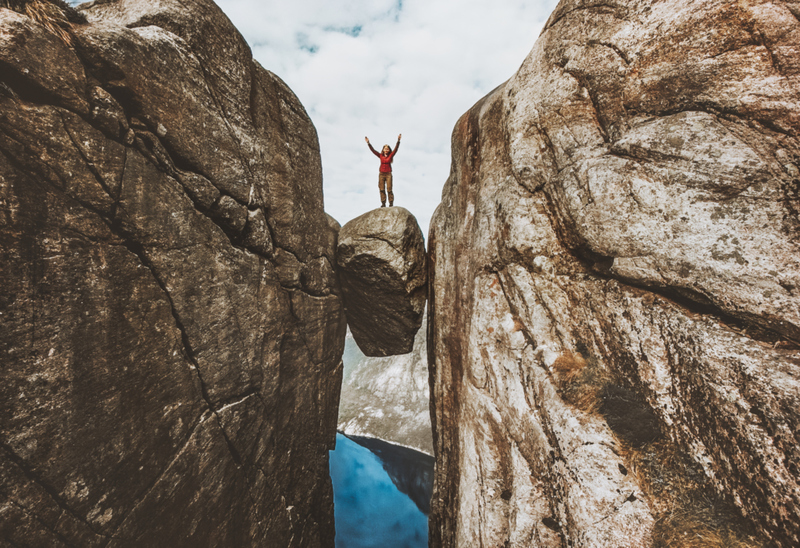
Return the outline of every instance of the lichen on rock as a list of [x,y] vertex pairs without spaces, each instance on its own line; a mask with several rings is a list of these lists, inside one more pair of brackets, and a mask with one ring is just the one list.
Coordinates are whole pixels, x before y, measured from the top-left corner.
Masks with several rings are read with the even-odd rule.
[[317,133],[299,101],[280,79],[257,64],[242,36],[211,0],[94,1],[80,9],[89,23],[72,27],[72,48],[23,14],[0,8],[0,345],[3,349],[0,394],[0,544],[19,546],[333,546],[333,511],[327,452],[334,444],[345,322],[338,284],[330,266],[336,253],[324,207]]
[[[437,470],[430,534],[432,545],[525,545],[533,541],[540,546],[653,546],[685,533],[704,538],[708,546],[796,546],[800,540],[799,428],[800,422],[800,303],[797,292],[800,271],[798,178],[800,161],[800,23],[792,5],[779,2],[714,3],[641,1],[613,4],[564,0],[558,5],[519,72],[462,116],[453,132],[453,167],[430,230],[431,287],[429,347]],[[658,485],[683,485],[675,497]]]

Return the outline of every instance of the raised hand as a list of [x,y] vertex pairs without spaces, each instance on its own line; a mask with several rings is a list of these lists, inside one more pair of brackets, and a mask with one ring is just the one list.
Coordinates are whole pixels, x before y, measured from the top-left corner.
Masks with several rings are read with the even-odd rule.
[[400,141],[402,136],[402,134],[399,134],[398,137],[398,141]]
[[369,140],[365,135],[365,140],[367,144],[369,144]]

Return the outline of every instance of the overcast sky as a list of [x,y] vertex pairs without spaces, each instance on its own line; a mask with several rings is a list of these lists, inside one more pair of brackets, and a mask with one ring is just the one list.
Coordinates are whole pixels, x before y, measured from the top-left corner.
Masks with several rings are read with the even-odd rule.
[[480,98],[513,75],[531,49],[556,0],[291,0],[216,0],[251,45],[255,58],[289,85],[303,103],[317,129],[321,146],[326,210],[342,224],[380,204],[377,183],[379,161],[368,150],[363,137],[368,136],[376,149],[385,144],[394,147],[398,133],[403,133],[402,145],[394,162],[395,203],[414,212],[427,238],[428,224],[450,169],[450,136],[457,119]]
[[326,211],[342,223],[380,205],[377,183],[379,161],[368,150],[363,137],[368,136],[376,149],[385,144],[394,147],[398,133],[403,133],[402,145],[394,162],[395,204],[414,212],[427,238],[428,224],[450,169],[450,136],[457,119],[479,99],[513,75],[531,49],[542,26],[557,2],[552,0],[276,0],[216,0],[251,45],[255,58],[289,85],[303,103],[317,129],[321,145]]

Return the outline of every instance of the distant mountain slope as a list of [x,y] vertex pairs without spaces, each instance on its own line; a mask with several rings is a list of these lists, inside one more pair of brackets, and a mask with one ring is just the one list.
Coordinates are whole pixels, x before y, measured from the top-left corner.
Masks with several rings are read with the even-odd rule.
[[422,328],[417,332],[413,351],[408,354],[383,358],[366,357],[358,348],[352,336],[348,334],[345,345],[344,362],[344,375],[339,412],[338,429],[348,435],[373,437],[417,449],[431,455],[433,454],[430,416],[429,411],[429,392],[426,351],[425,319]]

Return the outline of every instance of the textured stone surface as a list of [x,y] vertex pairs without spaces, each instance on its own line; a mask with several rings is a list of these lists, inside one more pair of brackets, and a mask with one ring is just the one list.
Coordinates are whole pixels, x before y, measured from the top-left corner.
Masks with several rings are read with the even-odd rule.
[[335,250],[322,199],[321,168],[316,131],[295,95],[275,76],[255,63],[244,40],[210,0],[96,3],[83,10],[90,24],[75,26],[74,51],[22,15],[0,8],[0,350],[0,544],[14,546],[333,546],[333,509],[327,459],[334,442],[345,322],[332,265]]
[[383,357],[411,352],[415,335],[421,325],[427,293],[427,275],[424,239],[416,219],[408,210],[397,206],[372,210],[346,223],[339,232],[336,257],[349,327],[361,350],[368,356]]
[[412,353],[381,358],[363,356],[351,336],[346,339],[343,361],[344,372],[339,411],[338,429],[349,436],[366,436],[413,448],[432,456],[433,452],[431,431],[429,386],[428,377],[426,329],[420,329],[416,335]]
[[[460,118],[453,135],[453,169],[431,227],[429,242],[432,278],[429,335],[437,473],[431,521],[431,545],[648,546],[660,543],[685,520],[695,520],[706,532],[786,547],[800,543],[800,465],[799,238],[800,25],[796,3],[641,1],[614,3],[561,1],[519,72]],[[687,503],[658,485],[664,479],[693,486]],[[702,503],[727,515],[728,521],[701,515]]]

